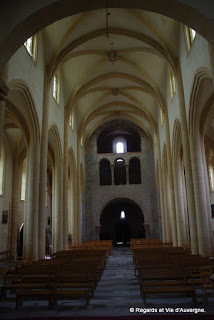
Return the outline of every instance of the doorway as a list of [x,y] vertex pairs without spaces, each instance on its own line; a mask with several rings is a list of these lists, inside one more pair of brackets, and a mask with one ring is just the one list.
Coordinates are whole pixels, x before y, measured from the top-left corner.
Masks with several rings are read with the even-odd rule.
[[18,257],[22,257],[23,255],[23,244],[24,228],[24,223],[23,223],[18,231],[18,235],[17,248],[17,255]]
[[125,198],[118,198],[109,202],[103,210],[100,217],[100,240],[112,240],[114,246],[129,246],[131,238],[145,238],[144,216],[142,211],[140,207],[132,200]]

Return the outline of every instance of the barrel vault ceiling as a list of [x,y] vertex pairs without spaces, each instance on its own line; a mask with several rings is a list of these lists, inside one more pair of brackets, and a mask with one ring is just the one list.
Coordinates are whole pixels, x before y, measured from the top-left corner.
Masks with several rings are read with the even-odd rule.
[[97,127],[109,120],[116,119],[129,119],[141,127],[152,137],[157,133],[160,110],[166,108],[166,95],[168,83],[168,69],[176,60],[179,42],[179,23],[167,17],[147,11],[123,9],[114,9],[108,8],[108,31],[106,25],[106,10],[96,10],[71,16],[58,21],[42,30],[45,49],[45,57],[51,76],[56,70],[60,70],[67,113],[74,112],[76,119],[77,129],[80,135],[86,141]]

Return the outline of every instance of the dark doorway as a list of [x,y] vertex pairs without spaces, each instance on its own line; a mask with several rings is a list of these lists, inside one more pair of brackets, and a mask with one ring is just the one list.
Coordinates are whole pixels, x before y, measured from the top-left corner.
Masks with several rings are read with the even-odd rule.
[[124,198],[124,199],[119,198],[111,201],[103,210],[100,217],[100,226],[101,224],[100,233],[100,240],[113,240],[113,246],[124,245],[130,245],[130,238],[141,238],[145,237],[144,218],[143,212],[137,204],[133,201],[129,199]]
[[17,250],[17,255],[18,257],[22,257],[23,255],[23,239],[24,227],[24,223],[20,228],[19,232],[18,233],[18,240],[17,245],[18,243]]

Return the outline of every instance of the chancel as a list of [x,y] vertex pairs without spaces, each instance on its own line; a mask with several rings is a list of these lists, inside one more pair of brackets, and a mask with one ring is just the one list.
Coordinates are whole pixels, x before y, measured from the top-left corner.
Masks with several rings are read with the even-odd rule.
[[[61,284],[55,283],[50,289],[50,295],[41,293],[41,297],[49,303],[50,308],[59,306],[56,300],[83,298],[88,310],[96,309],[92,299],[99,293],[99,287],[109,270],[114,270],[115,276],[108,282],[114,286],[120,277],[130,276],[133,281],[137,295],[135,306],[140,307],[139,303],[146,304],[156,291],[150,288],[145,290],[142,280],[143,259],[138,249],[148,258],[144,263],[157,265],[164,263],[179,265],[180,261],[202,266],[202,262],[209,265],[208,273],[214,272],[209,263],[214,260],[214,69],[214,26],[213,22],[214,2],[208,0],[191,2],[184,0],[137,1],[58,0],[16,1],[9,0],[1,3],[0,68],[0,259],[2,270],[2,278],[7,277],[12,265],[45,263],[51,261],[55,278],[48,278],[47,284],[57,279],[53,261],[61,255],[70,254],[64,261],[76,261],[76,269],[72,266],[73,273],[79,271],[85,275],[84,265],[94,265],[99,250],[99,270],[86,290],[82,282],[78,292],[55,292]],[[188,293],[192,298],[187,303],[195,303],[195,299],[210,305],[208,294],[203,286],[200,292],[183,288],[180,283],[180,294]],[[2,290],[0,311],[10,290],[5,286]],[[25,302],[25,293],[17,294],[17,309]],[[117,315],[128,315],[129,296],[123,300],[125,311]],[[189,256],[181,259],[177,258],[182,252]],[[97,316],[106,315],[105,310],[101,313],[98,307]],[[134,278],[134,269],[141,279]],[[116,310],[117,299],[112,294]],[[69,274],[69,268],[63,265],[64,270]],[[66,279],[60,274],[61,283]],[[153,257],[148,257],[150,248]],[[43,282],[38,290],[44,289]]]

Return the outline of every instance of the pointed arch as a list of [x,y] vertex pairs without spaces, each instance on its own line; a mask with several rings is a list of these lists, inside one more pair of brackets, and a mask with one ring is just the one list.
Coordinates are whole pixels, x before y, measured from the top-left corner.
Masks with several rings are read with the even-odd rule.
[[[199,125],[200,119],[203,109],[206,104],[208,99],[211,95],[213,92],[213,79],[210,71],[206,68],[201,68],[196,71],[195,76],[193,82],[190,99],[189,118],[189,130],[191,135],[196,138],[199,133]],[[208,92],[205,93],[204,89],[206,88],[207,90],[207,87],[210,87]]]
[[55,164],[59,162],[62,158],[62,147],[59,132],[58,128],[56,123],[55,123],[51,125],[48,131],[49,141],[49,145],[53,158]]
[[29,87],[27,83],[20,79],[15,79],[8,83],[9,90],[7,102],[6,106],[8,112],[15,121],[19,123],[19,127],[20,127],[25,137],[28,142],[30,141],[34,144],[40,141],[40,131],[39,120],[33,96]]

